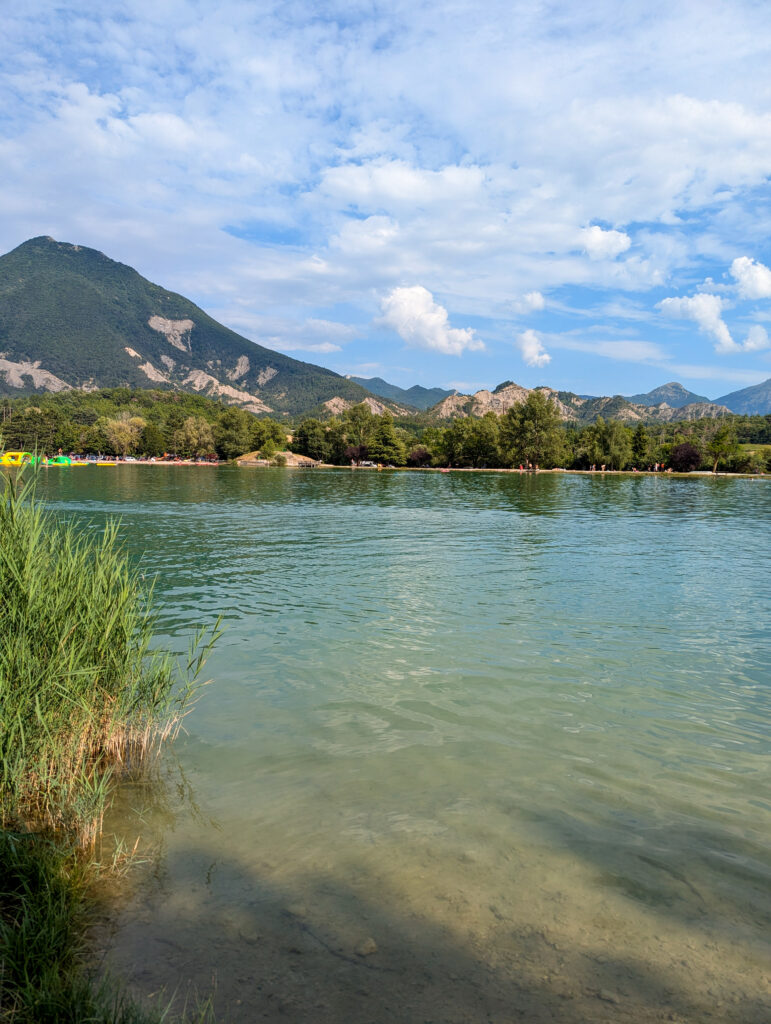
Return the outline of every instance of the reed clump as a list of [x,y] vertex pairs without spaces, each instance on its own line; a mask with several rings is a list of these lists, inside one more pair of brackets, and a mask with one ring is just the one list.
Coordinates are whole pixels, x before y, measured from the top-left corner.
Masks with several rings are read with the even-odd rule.
[[99,833],[110,784],[116,772],[139,771],[165,740],[175,734],[197,688],[198,674],[212,644],[199,635],[180,676],[176,661],[167,653],[151,650],[155,626],[151,594],[120,548],[117,523],[110,522],[101,533],[84,531],[59,521],[35,499],[35,479],[6,479],[0,501],[0,821],[3,828],[70,833],[84,846],[91,845]]
[[[87,971],[86,927],[94,906],[93,885],[98,869],[93,853],[113,783],[120,774],[142,772],[167,738],[174,737],[199,687],[199,674],[220,628],[199,632],[181,666],[170,654],[153,650],[155,621],[151,594],[120,548],[117,523],[110,523],[101,531],[87,531],[61,521],[35,499],[35,476],[5,477],[0,495],[0,1020],[27,1024],[64,1021],[149,1024],[166,1018],[166,1012],[145,1011],[111,984],[92,980]],[[196,1017],[211,1020],[210,1006],[203,1005]]]

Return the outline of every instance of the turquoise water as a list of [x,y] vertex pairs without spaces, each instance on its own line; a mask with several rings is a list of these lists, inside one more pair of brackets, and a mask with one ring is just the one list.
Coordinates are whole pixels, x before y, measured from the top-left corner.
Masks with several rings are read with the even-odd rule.
[[101,523],[107,514],[121,517],[126,544],[157,583],[163,638],[181,651],[192,628],[222,613],[226,629],[206,673],[213,678],[154,787],[126,787],[109,824],[130,842],[140,832],[149,861],[107,944],[110,962],[139,992],[213,990],[223,1020],[442,1021],[767,1020],[769,895],[769,685],[771,480],[567,475],[388,473],[136,466],[49,472],[44,485],[57,510]]

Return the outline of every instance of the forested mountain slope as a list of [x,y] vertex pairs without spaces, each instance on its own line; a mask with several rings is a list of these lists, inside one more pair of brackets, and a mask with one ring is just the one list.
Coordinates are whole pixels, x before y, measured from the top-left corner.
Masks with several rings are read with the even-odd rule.
[[256,413],[297,414],[334,400],[357,403],[367,398],[368,392],[359,385],[327,369],[261,347],[220,324],[191,301],[143,278],[137,271],[94,250],[38,236],[0,258],[0,395],[120,386],[169,388],[206,394]]

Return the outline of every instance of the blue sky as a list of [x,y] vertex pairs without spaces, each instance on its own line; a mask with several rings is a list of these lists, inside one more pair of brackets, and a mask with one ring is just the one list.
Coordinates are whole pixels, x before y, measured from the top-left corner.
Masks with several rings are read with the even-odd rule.
[[39,234],[94,247],[193,299],[215,317],[259,343],[345,373],[383,377],[402,386],[492,387],[506,379],[594,394],[635,393],[674,379],[713,398],[771,377],[771,77],[768,73],[771,27],[766,0],[524,2],[489,0],[252,3],[245,0],[135,0],[57,3],[29,0],[0,12],[0,250]]

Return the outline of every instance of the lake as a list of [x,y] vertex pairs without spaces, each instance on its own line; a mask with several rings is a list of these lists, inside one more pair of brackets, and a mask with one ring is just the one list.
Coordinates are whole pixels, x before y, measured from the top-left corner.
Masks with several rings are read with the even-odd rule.
[[769,685],[771,480],[600,475],[312,471],[126,466],[48,471],[42,487],[58,513],[99,524],[118,515],[126,545],[156,585],[161,641],[182,652],[193,629],[222,613],[226,629],[206,669],[211,680],[153,784],[122,787],[107,828],[141,851],[130,889],[99,936],[109,966],[140,993],[212,993],[221,1020],[319,1022],[768,1021],[770,888]]

